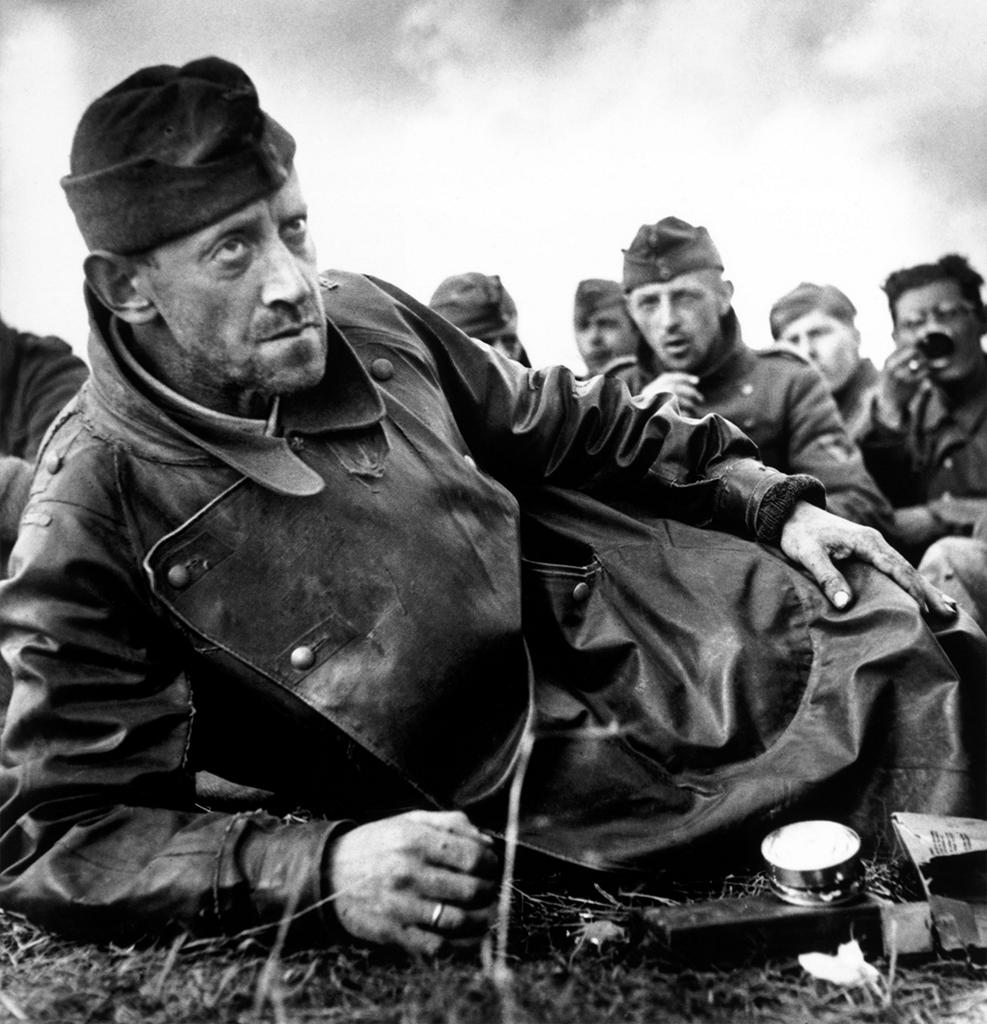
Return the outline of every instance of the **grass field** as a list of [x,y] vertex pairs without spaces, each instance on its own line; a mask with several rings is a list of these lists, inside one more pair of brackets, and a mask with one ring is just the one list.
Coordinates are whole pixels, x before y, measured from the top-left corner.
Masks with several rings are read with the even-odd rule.
[[[287,952],[248,936],[222,942],[179,936],[164,944],[141,947],[99,947],[58,940],[11,916],[0,915],[0,1021],[137,1024],[220,1022],[324,1022],[330,1024],[449,1022],[459,1024],[572,1024],[603,1021],[636,1024],[677,1024],[681,1022],[841,1022],[876,1024],[987,1024],[987,965],[929,956],[909,963],[900,958],[874,961],[881,977],[872,984],[850,989],[812,978],[791,957],[719,969],[673,962],[640,925],[642,894],[599,890],[591,896],[514,893],[506,960],[492,946],[473,959],[422,961],[356,948]],[[872,890],[877,875],[869,868]],[[720,888],[724,897],[739,894]]]

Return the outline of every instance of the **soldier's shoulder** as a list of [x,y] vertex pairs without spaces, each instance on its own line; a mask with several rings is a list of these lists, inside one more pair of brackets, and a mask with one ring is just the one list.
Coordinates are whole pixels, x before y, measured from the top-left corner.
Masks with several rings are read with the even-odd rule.
[[758,357],[767,360],[786,360],[798,365],[811,366],[810,361],[798,350],[793,346],[783,343],[776,343],[754,350]]
[[421,308],[415,299],[393,284],[370,275],[333,269],[320,272],[318,280],[326,313],[335,326],[344,330],[370,330],[405,336],[408,332],[400,310],[411,308],[416,312]]
[[628,379],[641,372],[636,356],[632,355],[617,356],[608,363],[599,371],[599,375],[610,378]]

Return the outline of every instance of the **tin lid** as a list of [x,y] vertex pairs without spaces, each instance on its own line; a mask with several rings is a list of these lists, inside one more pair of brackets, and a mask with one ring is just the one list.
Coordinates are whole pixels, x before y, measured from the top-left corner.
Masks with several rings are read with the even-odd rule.
[[800,905],[825,905],[846,902],[859,895],[863,887],[863,871],[860,856],[860,837],[854,830],[837,822],[814,820],[791,824],[773,831],[762,841],[761,852],[767,865],[771,887],[782,900]]

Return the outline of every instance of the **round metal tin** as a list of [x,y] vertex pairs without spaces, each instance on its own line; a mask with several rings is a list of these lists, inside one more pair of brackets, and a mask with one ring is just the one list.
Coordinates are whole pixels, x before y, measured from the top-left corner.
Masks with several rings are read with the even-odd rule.
[[802,906],[833,905],[848,902],[858,897],[863,889],[863,869],[860,857],[860,837],[854,830],[837,822],[814,820],[786,825],[770,833],[762,842],[761,852],[768,869],[769,880],[772,890],[784,901]]

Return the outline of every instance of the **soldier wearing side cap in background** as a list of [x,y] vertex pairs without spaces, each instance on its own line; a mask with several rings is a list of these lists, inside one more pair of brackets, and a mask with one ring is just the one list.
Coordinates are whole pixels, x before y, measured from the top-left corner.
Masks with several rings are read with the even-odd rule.
[[[261,109],[253,83],[239,67],[215,57],[140,70],[87,107],[75,133],[64,189],[85,241],[91,377],[44,446],[0,601],[0,646],[15,677],[0,766],[0,907],[72,936],[125,942],[182,928],[206,935],[288,927],[291,942],[376,941],[423,953],[477,948],[493,917],[508,796],[528,729],[538,730],[518,812],[519,847],[593,870],[640,870],[703,851],[719,858],[767,820],[817,810],[845,816],[875,842],[890,827],[883,808],[975,814],[982,808],[981,745],[966,747],[962,719],[975,717],[983,686],[969,687],[953,665],[984,665],[987,640],[875,532],[828,513],[819,481],[766,468],[749,439],[723,418],[686,419],[667,400],[633,401],[621,383],[599,376],[583,381],[562,366],[533,371],[495,353],[395,286],[361,274],[319,270],[289,133]],[[205,771],[229,784],[226,793],[198,785]]]
[[878,381],[879,373],[872,361],[860,355],[860,334],[855,324],[856,308],[847,296],[835,286],[803,282],[775,302],[769,313],[770,327],[774,341],[792,346],[814,365],[826,381],[849,433],[853,437],[869,403],[870,392]]
[[895,348],[885,363],[856,437],[869,467],[894,507],[895,531],[901,539],[899,546],[931,580],[960,601],[987,630],[987,358],[981,342],[987,328],[987,317],[981,293],[983,278],[961,255],[949,254],[935,262],[908,267],[890,274],[883,286],[891,312]]
[[663,392],[675,395],[683,412],[692,417],[716,412],[739,426],[757,445],[764,463],[786,472],[812,474],[826,486],[828,507],[850,520],[885,530],[891,509],[866,469],[821,376],[787,345],[755,350],[745,345],[732,304],[733,284],[724,278],[722,260],[707,230],[668,216],[654,224],[642,226],[624,255],[623,285],[630,315],[642,334],[637,367],[615,374],[627,382],[633,393],[647,397]]
[[484,342],[502,354],[526,367],[532,366],[517,333],[518,314],[516,305],[498,275],[486,275],[476,271],[446,277],[438,286],[429,302],[429,306],[469,336]]
[[608,375],[635,365],[639,337],[636,327],[629,319],[622,289],[617,281],[596,278],[579,281],[574,298],[574,329],[576,346],[590,376],[598,374]]

